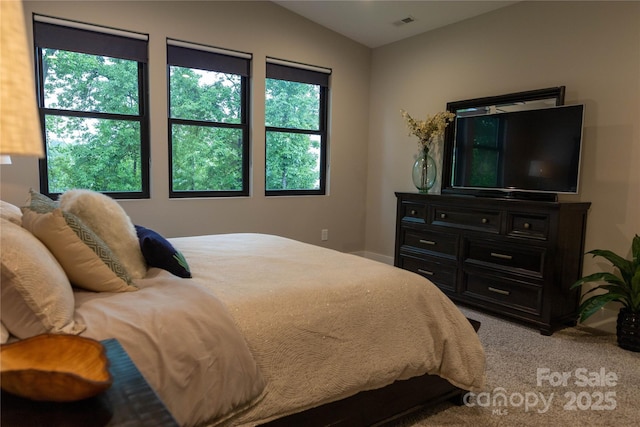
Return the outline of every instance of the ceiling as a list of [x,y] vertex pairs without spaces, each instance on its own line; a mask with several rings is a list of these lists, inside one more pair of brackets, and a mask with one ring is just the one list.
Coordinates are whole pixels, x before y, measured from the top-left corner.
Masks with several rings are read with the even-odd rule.
[[[389,0],[277,0],[273,2],[291,11],[360,43],[369,47],[374,48],[492,11],[518,2],[498,0],[494,1],[474,0],[469,1],[455,0],[443,1],[429,0],[399,1]],[[408,23],[402,22],[410,19],[414,20]]]

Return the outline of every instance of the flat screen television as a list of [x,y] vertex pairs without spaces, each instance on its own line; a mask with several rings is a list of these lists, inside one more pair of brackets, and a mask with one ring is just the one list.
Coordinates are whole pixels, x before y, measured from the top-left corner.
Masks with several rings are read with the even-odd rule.
[[488,196],[535,198],[556,198],[558,193],[577,194],[580,169],[584,105],[568,105],[539,109],[476,115],[469,115],[459,112],[456,119],[451,174],[451,189]]

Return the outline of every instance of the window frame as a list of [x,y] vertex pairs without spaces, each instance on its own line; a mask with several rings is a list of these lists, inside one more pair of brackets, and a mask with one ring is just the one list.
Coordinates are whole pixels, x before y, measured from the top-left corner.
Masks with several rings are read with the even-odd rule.
[[[100,191],[115,199],[150,199],[150,154],[149,115],[148,34],[138,33],[34,14],[33,22],[36,88],[39,115],[45,150],[45,156],[39,160],[39,176],[40,192],[54,199],[63,193],[49,191],[46,116],[103,119],[138,122],[140,127],[140,191]],[[44,69],[42,49],[54,49],[137,61],[138,107],[138,115],[58,109],[45,107]]]
[[[495,146],[484,144],[486,143],[473,143],[471,155],[489,153],[496,155],[496,166],[495,164],[496,175],[494,176],[496,184],[495,185],[503,179],[504,168],[502,166],[504,155],[504,150],[503,141],[497,137],[500,133],[504,125],[498,120],[498,126],[496,126],[492,136],[496,144]],[[479,118],[486,118],[493,119],[490,115],[480,115]]]
[[[328,144],[329,96],[329,77],[331,73],[331,69],[268,57],[266,57],[266,79],[273,79],[320,85],[319,110],[319,130],[313,130],[285,127],[267,126],[265,121],[265,196],[294,196],[327,195]],[[270,190],[267,187],[267,136],[269,132],[292,133],[320,136],[319,189]]]
[[[235,197],[245,197],[250,195],[250,170],[251,154],[250,131],[250,83],[252,54],[167,38],[166,42],[167,54],[167,63],[166,67],[167,85],[168,162],[169,198]],[[172,128],[174,124],[196,126],[211,128],[225,128],[240,129],[242,133],[242,190],[209,190],[177,191],[173,189],[173,135]],[[241,77],[240,123],[231,123],[179,118],[171,118],[171,83],[170,66],[176,66],[237,75]],[[212,61],[218,59],[218,63],[214,65],[207,58]]]

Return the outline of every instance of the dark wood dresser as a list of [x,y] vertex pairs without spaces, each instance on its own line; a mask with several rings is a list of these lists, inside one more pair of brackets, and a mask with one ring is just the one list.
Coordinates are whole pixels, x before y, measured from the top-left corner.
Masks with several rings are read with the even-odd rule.
[[582,274],[587,213],[591,203],[571,203],[521,200],[450,195],[433,195],[413,193],[396,193],[397,205],[395,265],[422,275],[429,279],[454,301],[482,310],[523,322],[539,329],[542,334],[549,335],[558,329],[576,323],[579,291],[568,289]]

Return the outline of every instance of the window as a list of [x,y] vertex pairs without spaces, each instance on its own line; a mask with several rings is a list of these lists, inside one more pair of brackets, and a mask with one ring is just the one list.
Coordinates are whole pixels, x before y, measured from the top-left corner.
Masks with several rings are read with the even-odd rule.
[[478,116],[472,123],[476,128],[475,133],[476,137],[473,141],[472,160],[471,164],[474,166],[470,172],[471,175],[470,182],[472,186],[483,187],[496,187],[502,180],[502,168],[500,167],[502,155],[502,148],[498,145],[500,144],[499,131],[499,121],[496,117],[484,116]]
[[265,118],[266,144],[266,164],[265,169],[266,195],[323,195],[326,191],[327,123],[329,70],[267,58],[266,68]]
[[169,39],[167,45],[169,92],[169,117],[170,197],[225,196],[244,196],[249,194],[248,81],[251,55],[177,41]]
[[36,63],[38,103],[47,154],[40,162],[40,191],[54,197],[70,188],[84,188],[106,193],[116,198],[149,198],[149,147],[147,103],[147,35],[122,31],[35,15],[34,20],[34,38],[36,49]]

